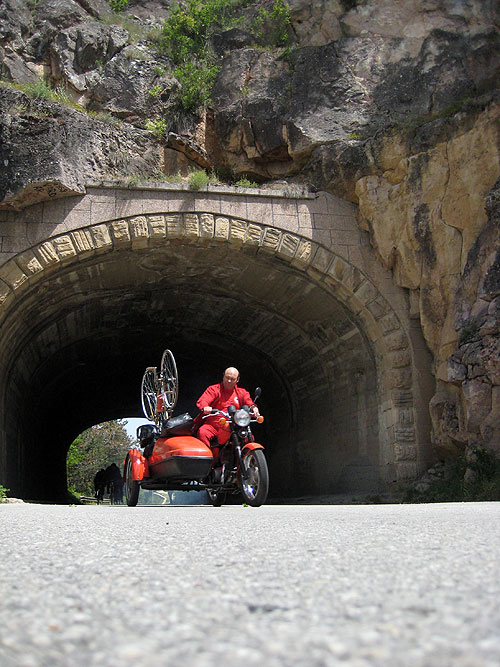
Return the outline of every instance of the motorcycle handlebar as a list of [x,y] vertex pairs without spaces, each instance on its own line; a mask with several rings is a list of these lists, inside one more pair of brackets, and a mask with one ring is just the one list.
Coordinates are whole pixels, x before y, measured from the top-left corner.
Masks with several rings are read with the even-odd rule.
[[[232,416],[227,412],[214,408],[212,408],[211,412],[206,414],[202,414],[202,419],[204,419],[211,416],[220,415],[224,416],[228,421],[232,422]],[[257,417],[251,416],[251,422],[257,422],[259,421],[259,417]],[[263,417],[261,417],[261,422],[259,422],[260,424],[263,420]]]
[[227,417],[229,416],[228,413],[214,408],[212,408],[211,412],[202,415],[202,417],[203,419],[207,417],[216,415],[220,414],[225,416]]

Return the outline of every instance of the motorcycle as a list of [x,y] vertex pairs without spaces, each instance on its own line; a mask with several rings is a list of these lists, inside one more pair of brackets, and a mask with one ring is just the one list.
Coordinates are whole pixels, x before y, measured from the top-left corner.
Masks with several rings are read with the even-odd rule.
[[[251,429],[251,423],[262,423],[263,417],[252,417],[249,406],[244,406],[240,409],[230,405],[227,412],[212,409],[208,416],[220,414],[218,444],[220,448],[218,456],[208,476],[208,481],[206,489],[210,500],[214,506],[219,506],[224,503],[228,493],[234,494],[240,492],[247,504],[257,507],[264,503],[267,498],[269,483],[269,474],[263,446],[255,441]],[[260,388],[257,388],[254,403],[260,395]],[[224,438],[223,433],[228,433],[228,438]]]
[[[210,502],[215,506],[221,506],[229,495],[241,494],[245,503],[254,507],[262,505],[268,497],[269,475],[263,446],[254,439],[251,429],[251,423],[262,423],[264,417],[251,415],[250,406],[243,406],[239,409],[230,405],[226,413],[215,409],[195,421],[188,413],[174,417],[169,416],[176,402],[178,385],[176,368],[172,353],[166,349],[162,358],[160,377],[153,368],[146,369],[141,390],[145,415],[156,423],[139,426],[136,432],[140,447],[133,447],[128,451],[124,464],[123,480],[127,506],[137,506],[140,488],[152,490],[197,491],[206,490]],[[196,437],[196,431],[201,419],[219,414],[219,427],[216,441],[207,446]],[[254,404],[261,394],[261,389],[256,388]]]

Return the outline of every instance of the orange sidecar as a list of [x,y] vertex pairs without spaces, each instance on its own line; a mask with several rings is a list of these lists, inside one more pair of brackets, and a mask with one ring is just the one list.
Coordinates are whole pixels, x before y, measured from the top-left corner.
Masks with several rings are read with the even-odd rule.
[[208,475],[214,462],[211,449],[191,434],[193,427],[193,419],[187,413],[166,421],[161,429],[151,424],[140,426],[136,431],[142,450],[133,448],[128,451],[124,467],[124,475],[125,491],[128,505],[137,505],[140,488],[158,490],[188,490],[190,486]]

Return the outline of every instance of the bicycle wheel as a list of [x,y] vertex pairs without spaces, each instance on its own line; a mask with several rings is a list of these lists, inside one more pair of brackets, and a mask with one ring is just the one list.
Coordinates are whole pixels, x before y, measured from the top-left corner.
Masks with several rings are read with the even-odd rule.
[[162,391],[164,396],[165,407],[169,412],[174,408],[177,402],[178,394],[178,377],[176,365],[174,357],[170,350],[166,349],[162,356],[160,370],[160,378],[162,387]]
[[141,397],[143,412],[146,418],[151,421],[154,421],[155,417],[157,400],[157,390],[158,384],[156,367],[148,367],[143,376],[141,386]]

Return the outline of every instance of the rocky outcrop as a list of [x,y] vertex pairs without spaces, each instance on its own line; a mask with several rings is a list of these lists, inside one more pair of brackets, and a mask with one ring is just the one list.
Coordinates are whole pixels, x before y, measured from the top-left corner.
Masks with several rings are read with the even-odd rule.
[[[262,183],[284,179],[322,189],[359,204],[360,224],[369,233],[375,255],[408,293],[413,316],[419,319],[434,362],[437,390],[431,406],[436,450],[444,455],[477,441],[493,449],[498,446],[498,328],[498,246],[494,183],[500,175],[500,5],[494,0],[467,3],[456,0],[313,0],[290,0],[290,42],[286,49],[265,48],[247,24],[214,33],[210,42],[219,59],[220,69],[207,113],[186,113],[179,107],[173,63],[157,49],[159,28],[171,9],[169,0],[130,0],[125,13],[114,15],[105,0],[4,0],[0,9],[0,74],[9,83],[27,86],[43,75],[53,88],[65,89],[76,108],[33,98],[3,85],[0,106],[0,159],[6,167],[0,175],[0,206],[21,207],[45,198],[82,191],[88,181],[174,173],[195,165],[245,175]],[[271,0],[244,9],[246,18],[273,4]]]
[[436,447],[454,452],[458,449],[484,448],[500,454],[500,182],[498,180],[487,199],[488,222],[471,249],[455,299],[456,327],[459,338],[456,350],[447,359],[446,368],[438,375],[438,390],[431,403],[431,414],[433,421]]
[[410,140],[399,133],[387,135],[379,142],[377,160],[379,173],[363,177],[355,183],[363,224],[370,233],[374,247],[383,264],[392,271],[398,283],[411,291],[414,313],[420,317],[426,339],[435,359],[437,372],[454,348],[457,338],[452,303],[463,278],[462,272],[470,250],[487,221],[484,205],[485,197],[500,172],[499,136],[500,120],[500,105],[493,103],[483,108],[471,108],[467,115],[462,113],[452,119],[438,119],[424,128],[427,134],[435,133],[435,138],[430,147],[425,145],[425,138],[417,131]]
[[161,156],[159,148],[151,139],[148,134],[129,125],[94,119],[56,103],[31,99],[22,92],[4,88],[0,100],[0,140],[2,169],[0,173],[0,191],[3,196],[3,208],[19,209],[42,200],[57,198],[85,191],[85,185],[95,180],[111,179],[128,175],[129,179],[143,177],[147,174],[158,173]]

